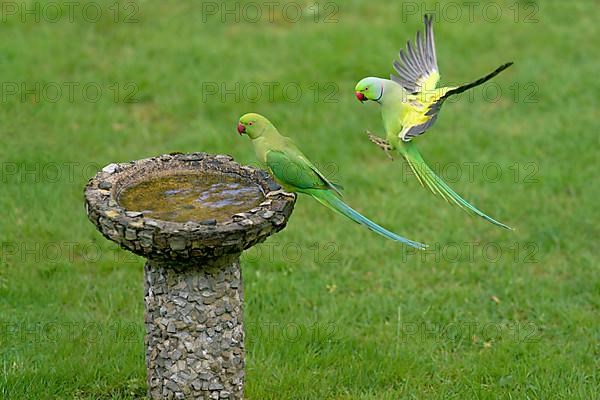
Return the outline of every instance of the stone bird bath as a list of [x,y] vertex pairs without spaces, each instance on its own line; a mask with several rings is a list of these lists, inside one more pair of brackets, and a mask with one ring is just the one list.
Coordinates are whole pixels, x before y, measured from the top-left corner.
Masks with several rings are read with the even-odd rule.
[[[85,187],[86,212],[90,220],[104,236],[130,251],[147,259],[144,270],[145,295],[146,359],[149,398],[156,399],[242,399],[244,378],[243,284],[239,259],[242,252],[284,228],[294,207],[295,197],[280,191],[279,187],[266,172],[238,164],[229,156],[195,153],[166,155],[125,163],[107,165]],[[195,204],[193,198],[206,200],[204,204]]]

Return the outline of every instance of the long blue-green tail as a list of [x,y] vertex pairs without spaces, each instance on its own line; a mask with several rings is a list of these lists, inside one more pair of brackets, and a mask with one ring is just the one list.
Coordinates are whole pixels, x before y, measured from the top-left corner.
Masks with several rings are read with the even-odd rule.
[[469,203],[454,191],[439,177],[431,169],[424,160],[412,142],[404,142],[398,148],[400,152],[404,157],[422,186],[426,187],[435,195],[439,195],[445,200],[451,204],[455,204],[467,212],[481,217],[493,224],[508,230],[514,229],[490,217]]
[[320,189],[307,189],[302,191],[307,194],[308,194],[327,207],[340,214],[354,221],[383,236],[392,240],[397,241],[421,250],[426,248],[427,245],[407,239],[392,232],[382,227],[368,219],[350,207],[340,199],[331,191]]

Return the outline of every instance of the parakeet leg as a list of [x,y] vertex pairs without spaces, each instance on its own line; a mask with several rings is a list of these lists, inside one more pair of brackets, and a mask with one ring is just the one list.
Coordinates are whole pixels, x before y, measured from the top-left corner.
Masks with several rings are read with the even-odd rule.
[[366,132],[370,141],[375,144],[379,147],[385,152],[389,159],[393,161],[394,160],[392,155],[391,155],[390,151],[392,151],[392,147],[391,146],[387,140],[373,134],[369,131],[367,130]]

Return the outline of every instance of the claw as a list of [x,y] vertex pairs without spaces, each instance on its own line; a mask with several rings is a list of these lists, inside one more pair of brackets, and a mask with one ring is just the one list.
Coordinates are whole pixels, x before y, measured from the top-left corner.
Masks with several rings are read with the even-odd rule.
[[384,149],[384,151],[389,159],[392,161],[394,161],[394,159],[392,155],[390,153],[388,149]]
[[266,197],[270,197],[278,195],[283,195],[283,196],[292,198],[296,201],[297,197],[296,193],[292,193],[284,191],[283,189],[278,189],[280,190],[272,191],[268,192],[266,196]]

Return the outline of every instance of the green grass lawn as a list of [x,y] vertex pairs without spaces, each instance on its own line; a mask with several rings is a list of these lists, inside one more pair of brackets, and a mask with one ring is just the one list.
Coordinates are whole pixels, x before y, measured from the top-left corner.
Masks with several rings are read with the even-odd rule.
[[436,126],[416,141],[423,155],[457,191],[494,217],[518,229],[506,232],[447,205],[421,188],[400,159],[393,162],[365,139],[364,130],[383,131],[376,104],[361,105],[353,96],[354,83],[366,75],[387,77],[398,50],[422,25],[422,12],[436,9],[435,2],[305,1],[261,7],[262,15],[246,3],[228,2],[229,15],[220,2],[140,0],[134,3],[107,1],[62,8],[63,17],[55,20],[57,8],[24,3],[2,2],[0,54],[0,139],[0,399],[138,399],[146,394],[143,335],[143,259],[130,255],[103,238],[87,220],[83,206],[83,186],[104,165],[176,151],[226,153],[243,163],[255,163],[251,142],[234,131],[239,115],[252,110],[266,115],[331,177],[346,186],[345,199],[359,211],[408,238],[429,243],[431,250],[420,255],[339,217],[308,198],[300,197],[287,229],[243,255],[247,357],[246,397],[255,400],[314,399],[593,399],[600,394],[600,304],[598,180],[599,111],[598,44],[600,9],[594,0],[477,2],[471,16],[463,3],[460,16],[444,2],[437,4],[436,43],[443,82],[454,84],[474,79],[511,60],[516,65],[473,93],[445,105]]

